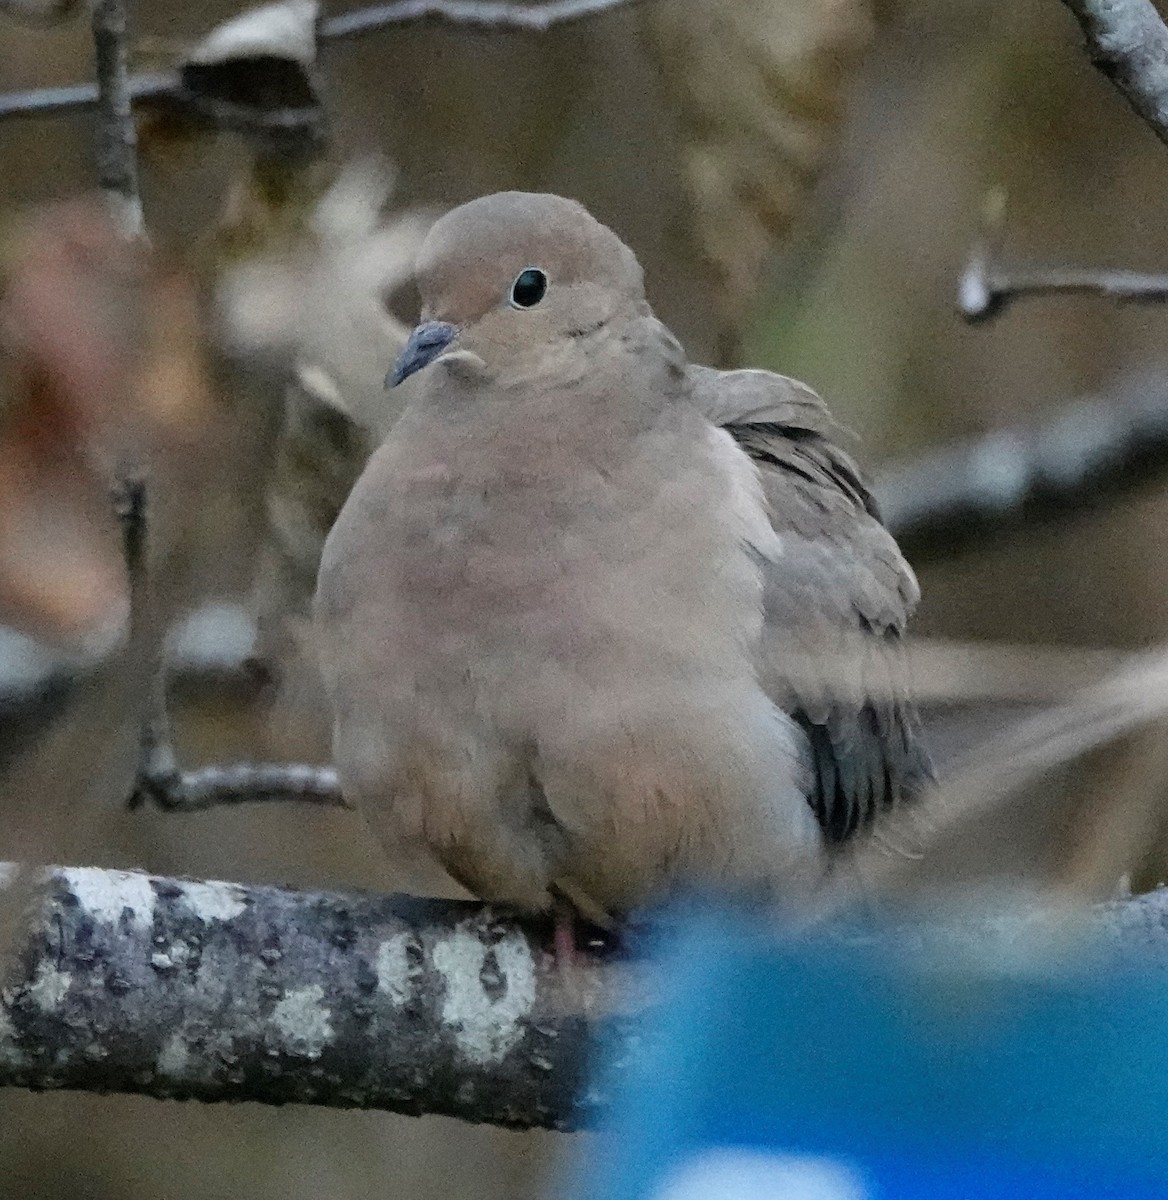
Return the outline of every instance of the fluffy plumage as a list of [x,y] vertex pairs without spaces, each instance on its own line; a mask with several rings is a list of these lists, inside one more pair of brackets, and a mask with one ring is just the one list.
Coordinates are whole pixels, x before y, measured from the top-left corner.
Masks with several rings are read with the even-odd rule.
[[[633,253],[578,205],[557,197],[508,193],[471,202],[435,224],[417,264],[424,320],[397,372],[425,370],[414,398],[361,477],[325,545],[316,604],[323,668],[335,715],[335,754],[345,790],[384,831],[420,844],[476,895],[539,909],[559,890],[593,913],[621,912],[681,885],[729,885],[780,893],[803,890],[825,869],[830,849],[918,790],[930,775],[908,694],[900,639],[918,590],[820,400],[802,384],[762,371],[719,372],[687,364],[679,344],[650,313]],[[512,282],[528,267],[546,273],[547,294],[530,308],[510,302]]]

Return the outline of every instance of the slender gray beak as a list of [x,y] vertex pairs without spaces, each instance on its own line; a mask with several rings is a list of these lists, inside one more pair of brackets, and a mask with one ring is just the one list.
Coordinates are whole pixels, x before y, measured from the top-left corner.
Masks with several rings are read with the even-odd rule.
[[386,378],[386,387],[394,387],[435,360],[456,338],[458,331],[456,327],[446,322],[434,321],[424,323],[415,328]]

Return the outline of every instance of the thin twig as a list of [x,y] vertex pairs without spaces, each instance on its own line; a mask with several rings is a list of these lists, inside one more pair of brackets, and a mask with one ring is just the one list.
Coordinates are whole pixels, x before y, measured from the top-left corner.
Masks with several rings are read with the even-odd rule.
[[[906,806],[886,817],[879,840],[855,843],[850,851],[850,872],[840,872],[820,897],[815,919],[824,920],[856,903],[863,896],[871,897],[901,884],[913,874],[913,863],[977,820],[984,820],[1046,771],[1165,719],[1168,714],[1168,648],[1149,653],[1058,705],[1011,725],[1003,734],[979,743],[951,765],[936,794],[922,806]],[[900,848],[901,854],[889,854],[888,846]]]
[[990,266],[984,257],[975,250],[959,284],[959,311],[966,320],[976,322],[991,319],[999,315],[1008,303],[1019,298],[1071,293],[1096,295],[1124,302],[1161,303],[1168,300],[1168,275],[1139,273],[1131,270],[1062,267],[1036,268],[1006,271]]
[[[86,83],[0,94],[0,118],[23,116],[39,116],[88,110],[96,107],[99,93],[97,83]],[[177,72],[134,74],[128,81],[128,90],[131,101],[162,98],[172,95],[178,87],[180,77]]]
[[522,5],[504,0],[396,0],[396,1],[322,19],[318,29],[320,42],[337,40],[390,26],[430,19],[494,30],[515,30],[541,33],[556,25],[569,23],[633,3],[636,0],[547,0],[541,4]]
[[122,524],[125,560],[130,583],[131,652],[148,656],[148,693],[142,717],[135,783],[127,805],[133,810],[148,802],[167,812],[195,812],[222,805],[293,800],[346,808],[334,768],[303,764],[236,763],[183,771],[176,754],[168,701],[168,668],[164,644],[154,612],[148,564],[148,493],[142,478],[128,478],[120,484],[115,505]]
[[99,182],[116,226],[128,237],[143,237],[145,228],[138,182],[136,151],[136,131],[132,114],[128,66],[127,24],[125,0],[92,0],[92,29],[95,51],[97,86],[97,166]]
[[1146,274],[1122,269],[1051,267],[1004,269],[996,261],[1006,213],[1005,190],[994,188],[987,193],[982,205],[981,226],[958,284],[958,310],[968,322],[988,321],[1000,315],[1008,303],[1019,298],[1065,293],[1098,295],[1120,301],[1153,303],[1168,300],[1168,275],[1161,273]]
[[[541,4],[527,6],[495,0],[399,0],[395,3],[362,8],[320,20],[316,36],[322,49],[331,44],[385,28],[419,22],[427,19],[498,31],[541,33],[556,25],[569,23],[640,2],[636,0],[549,0]],[[85,83],[72,85],[0,94],[0,118],[54,115],[91,109],[99,103],[98,86]],[[179,105],[191,105],[199,100],[185,89],[181,73],[177,71],[135,75],[126,81],[129,100],[170,101]],[[264,113],[263,120],[268,123],[279,119],[278,114]]]
[[1161,141],[1168,144],[1168,30],[1151,0],[1062,0],[1066,7],[1074,14],[1083,32],[1092,61],[1114,84]]

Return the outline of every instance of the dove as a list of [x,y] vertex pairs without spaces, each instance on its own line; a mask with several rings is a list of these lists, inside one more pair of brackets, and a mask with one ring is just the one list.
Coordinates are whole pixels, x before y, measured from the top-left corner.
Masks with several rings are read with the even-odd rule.
[[911,699],[902,637],[919,590],[821,399],[803,383],[761,370],[720,371],[689,364],[679,343],[651,312],[634,252],[573,200],[512,191],[473,200],[438,219],[423,242],[415,269],[423,313],[386,383],[419,377],[409,402],[353,488],[325,542],[313,608],[318,648],[334,724],[333,749],[343,790],[388,842],[429,852],[453,879],[484,900],[610,922],[683,889],[726,888],[781,900],[813,891],[845,849],[886,812],[920,794],[933,776]]

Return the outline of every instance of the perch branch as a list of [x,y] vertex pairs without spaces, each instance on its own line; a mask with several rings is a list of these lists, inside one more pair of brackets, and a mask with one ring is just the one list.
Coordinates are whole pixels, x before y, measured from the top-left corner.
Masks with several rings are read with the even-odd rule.
[[[28,933],[0,1002],[0,1084],[40,1089],[57,1087],[209,1101],[294,1102],[452,1116],[513,1127],[575,1128],[585,1123],[604,1098],[583,1084],[590,1010],[563,1002],[547,945],[551,932],[471,903],[338,894],[167,879],[127,872],[84,868],[48,870]],[[586,979],[597,983],[601,969],[593,958]]]
[[[0,1004],[0,1085],[38,1089],[62,1088],[210,1101],[295,1103],[445,1115],[517,1128],[574,1129],[589,1125],[610,1099],[586,1073],[595,1034],[622,1040],[646,1035],[635,1014],[652,998],[652,981],[632,963],[590,954],[571,990],[564,987],[547,949],[551,930],[475,903],[315,892],[172,879],[91,867],[47,870]],[[1084,931],[1111,959],[1168,971],[1168,890],[1089,909]],[[1028,931],[1050,943],[1041,911],[947,924],[936,932],[959,949],[1017,943]],[[890,933],[898,939],[921,936],[910,927]]]
[[97,87],[97,138],[96,153],[99,182],[114,222],[126,237],[141,237],[145,231],[138,181],[136,153],[136,131],[131,109],[131,94],[128,71],[127,26],[125,0],[92,0],[92,30],[95,52]]
[[1078,21],[1085,38],[1089,55],[1098,69],[1109,78],[1161,141],[1168,144],[1168,30],[1151,0],[1061,0]]
[[[490,30],[540,33],[550,28],[634,4],[639,0],[547,0],[542,4],[523,5],[493,0],[398,0],[394,3],[372,6],[321,19],[316,30],[320,47],[379,30],[429,19]],[[91,84],[79,84],[0,94],[0,118],[53,115],[90,109],[99,104],[99,88]],[[127,80],[127,95],[130,100],[168,101],[181,106],[194,101],[185,88],[181,72],[177,71],[136,75]],[[283,115],[278,111],[252,114],[249,119],[258,123],[280,123]],[[291,114],[292,121],[306,119],[303,115]]]

